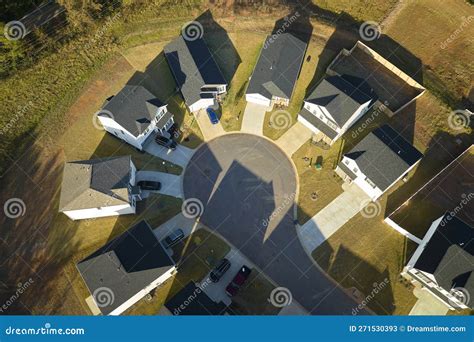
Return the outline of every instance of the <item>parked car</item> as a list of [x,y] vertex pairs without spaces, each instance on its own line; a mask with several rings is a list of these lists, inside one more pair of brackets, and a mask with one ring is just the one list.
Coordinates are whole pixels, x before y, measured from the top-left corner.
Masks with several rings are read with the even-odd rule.
[[231,265],[230,261],[228,259],[224,258],[225,259],[220,260],[219,264],[212,270],[209,276],[210,280],[215,283],[217,283],[230,267]]
[[150,181],[142,180],[144,181],[140,181],[136,184],[143,190],[160,190],[161,188],[161,183],[157,181]]
[[165,248],[169,248],[175,245],[181,241],[184,237],[184,233],[183,230],[179,229],[177,229],[162,240],[162,244],[163,244]]
[[210,120],[212,124],[217,124],[219,121],[219,119],[216,112],[211,108],[207,108],[206,110]]
[[163,136],[157,135],[155,138],[155,142],[160,145],[173,150],[177,147],[177,143],[171,139],[167,138]]
[[246,281],[251,273],[251,269],[247,266],[243,265],[233,279],[228,285],[225,290],[227,295],[231,297],[237,294],[237,293],[242,286]]

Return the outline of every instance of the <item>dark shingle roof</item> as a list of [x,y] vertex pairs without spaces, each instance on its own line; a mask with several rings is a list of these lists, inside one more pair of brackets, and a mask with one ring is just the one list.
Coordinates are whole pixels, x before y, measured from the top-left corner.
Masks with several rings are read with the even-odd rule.
[[275,35],[267,37],[252,75],[247,89],[246,94],[250,94],[257,93],[269,99],[273,96],[290,99],[300,70],[307,46],[307,44],[290,33],[279,34],[275,39]]
[[198,287],[192,282],[190,282],[179,292],[165,304],[166,308],[174,315],[223,315],[228,307],[222,302],[216,303],[210,299],[202,289]]
[[303,107],[299,114],[301,116],[327,136],[331,139],[333,139],[337,136],[337,132],[333,130],[313,114]]
[[186,103],[189,106],[193,104],[202,98],[201,93],[201,88],[205,85],[223,85],[227,84],[206,44],[202,38],[193,41],[189,41],[180,36],[165,46],[164,53],[177,84],[180,89]]
[[402,175],[423,156],[419,151],[388,125],[383,125],[369,134],[356,145],[350,152],[345,154],[346,157],[354,160],[365,175],[383,191],[387,189],[390,185]]
[[[172,268],[175,264],[155,235],[146,221],[142,221],[114,239],[79,263],[77,266],[92,296],[97,289],[97,296],[96,301],[103,314],[109,314],[136,294]],[[106,306],[101,305],[99,288],[108,288],[113,294],[113,302]]]
[[[415,268],[433,275],[439,285],[448,291],[455,287],[464,287],[470,294],[474,293],[474,229],[456,217],[445,214],[440,224],[415,264]],[[473,296],[467,306],[474,307],[474,298]]]
[[128,186],[130,181],[131,173],[130,165],[131,161],[131,156],[123,156],[100,159],[68,162],[65,165],[64,169],[59,208],[59,212],[116,205],[129,204],[129,199]]
[[103,106],[102,111],[97,115],[109,116],[108,111],[112,114],[114,120],[129,132],[137,137],[139,135],[150,125],[160,107],[164,106],[164,104],[153,96],[149,91],[142,86],[138,86],[126,85],[118,94],[108,99],[107,103]]
[[366,85],[362,84],[356,87],[340,76],[331,76],[322,80],[314,90],[313,90],[305,101],[321,106],[326,108],[339,126],[342,127],[362,104],[375,99],[376,95]]

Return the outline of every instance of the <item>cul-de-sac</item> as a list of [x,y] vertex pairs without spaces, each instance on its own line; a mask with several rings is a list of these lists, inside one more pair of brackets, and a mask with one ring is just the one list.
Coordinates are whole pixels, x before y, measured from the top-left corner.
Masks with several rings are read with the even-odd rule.
[[354,1],[332,0],[200,1],[35,0],[6,5],[0,12],[0,314],[22,315],[470,315],[474,308],[474,63],[474,4],[467,0]]

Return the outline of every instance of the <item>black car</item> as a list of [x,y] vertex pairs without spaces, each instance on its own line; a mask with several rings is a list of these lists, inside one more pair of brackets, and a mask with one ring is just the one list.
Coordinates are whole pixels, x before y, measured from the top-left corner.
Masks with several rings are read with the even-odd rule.
[[160,190],[161,188],[161,183],[156,181],[147,181],[143,180],[145,181],[140,181],[136,184],[143,190]]
[[234,276],[233,280],[229,283],[225,290],[227,295],[231,297],[237,294],[237,293],[242,286],[247,280],[251,272],[250,268],[244,265],[240,268],[240,269],[238,273]]
[[155,142],[160,145],[173,150],[177,147],[177,143],[171,139],[167,138],[163,136],[157,135],[155,138]]
[[169,248],[175,245],[179,242],[184,238],[184,234],[183,230],[179,229],[177,229],[166,237],[166,238],[162,240],[162,244],[163,244],[165,248]]
[[215,283],[217,283],[230,267],[231,265],[230,261],[228,259],[224,258],[219,263],[211,272],[209,276],[210,280]]

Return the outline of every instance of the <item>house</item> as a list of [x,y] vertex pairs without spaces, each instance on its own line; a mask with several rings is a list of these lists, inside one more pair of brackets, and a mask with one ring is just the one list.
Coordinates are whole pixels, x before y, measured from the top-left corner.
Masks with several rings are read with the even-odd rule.
[[155,235],[146,221],[142,221],[137,224],[93,253],[76,265],[99,310],[105,315],[119,315],[172,276],[176,271],[175,263]]
[[344,181],[351,183],[353,182],[366,192],[369,197],[374,201],[398,181],[413,168],[419,161],[423,155],[392,128],[387,125],[383,125],[370,133],[365,137],[347,153],[343,155],[342,159],[335,171]]
[[315,133],[322,140],[331,145],[340,137],[359,119],[366,113],[376,100],[376,96],[372,89],[363,82],[356,86],[341,76],[330,76],[323,79],[314,89],[304,101],[304,105],[298,116],[298,120]]
[[[169,315],[181,316],[179,315],[224,315],[227,311],[227,306],[222,302],[217,303],[207,296],[202,287],[198,287],[194,282],[189,282],[186,286],[169,300],[165,304],[166,313]],[[161,313],[165,314],[164,309]],[[205,283],[200,286],[205,286]]]
[[456,216],[446,213],[433,222],[429,230],[401,274],[415,285],[428,291],[436,298],[442,301],[451,309],[474,309],[474,298],[468,294],[474,294],[474,228],[469,225]]
[[121,156],[101,159],[67,162],[64,168],[60,199],[59,210],[73,220],[85,219],[128,214],[132,214],[136,212],[136,201],[140,199],[140,194],[133,186],[135,182],[136,169],[132,161],[130,156]]
[[162,103],[146,89],[142,86],[137,86],[127,85],[117,94],[107,99],[102,109],[98,114],[98,118],[106,131],[125,141],[141,151],[145,142],[154,131],[161,135],[167,135],[167,131],[170,129],[174,122],[173,115],[167,109],[167,105]]
[[188,40],[181,35],[165,46],[164,51],[165,56],[177,85],[190,112],[195,112],[217,104],[217,101],[227,92],[227,83],[206,44],[202,38],[194,40]]
[[275,104],[288,106],[300,71],[307,47],[307,43],[291,33],[283,33],[278,35],[271,35],[266,38],[258,60],[251,77],[249,83],[246,93],[246,101],[270,107]]

